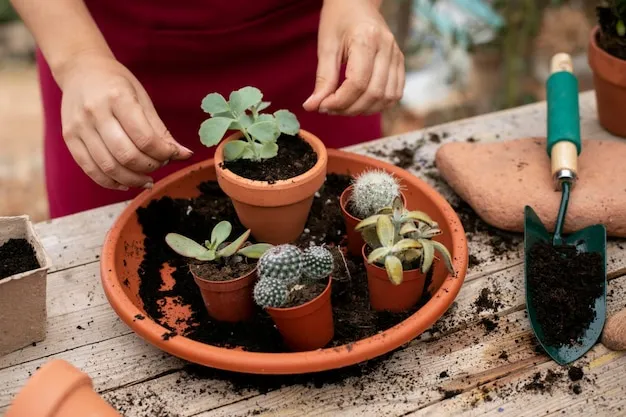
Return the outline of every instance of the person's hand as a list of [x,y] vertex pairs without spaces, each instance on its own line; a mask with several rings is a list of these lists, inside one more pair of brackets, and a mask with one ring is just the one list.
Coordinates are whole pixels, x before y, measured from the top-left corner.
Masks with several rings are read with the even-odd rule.
[[154,180],[148,175],[171,160],[190,158],[192,152],[175,141],[158,115],[147,93],[130,71],[112,57],[88,55],[78,57],[64,68],[59,84],[63,92],[61,115],[65,142],[74,159],[87,175],[104,188],[127,190],[131,187],[151,188]]
[[[378,112],[396,103],[402,96],[405,83],[404,57],[378,8],[378,0],[325,0],[321,15],[318,39],[318,64],[315,89],[312,95],[302,106],[308,111],[346,115],[370,114]],[[339,87],[340,66],[346,63],[346,79]]]

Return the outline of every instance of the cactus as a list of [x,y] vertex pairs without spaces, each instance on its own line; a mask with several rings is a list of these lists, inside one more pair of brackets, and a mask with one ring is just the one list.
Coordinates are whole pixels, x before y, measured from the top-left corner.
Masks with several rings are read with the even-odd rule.
[[274,247],[264,253],[258,262],[258,273],[261,278],[271,278],[278,279],[289,285],[295,283],[300,279],[302,271],[302,253],[300,249],[293,245],[289,244],[283,244]]
[[332,273],[334,265],[333,262],[333,256],[329,250],[321,246],[311,246],[304,251],[302,257],[302,271],[304,276],[310,279],[319,280],[327,277]]
[[400,185],[394,176],[382,170],[371,170],[363,173],[356,177],[353,186],[353,190],[351,198],[352,207],[356,216],[362,219],[369,217],[375,214],[383,208],[391,205],[394,198],[400,196]]
[[284,305],[287,300],[289,292],[286,283],[280,279],[268,277],[262,277],[256,284],[253,291],[254,301],[263,308],[273,307],[274,308],[278,308]]

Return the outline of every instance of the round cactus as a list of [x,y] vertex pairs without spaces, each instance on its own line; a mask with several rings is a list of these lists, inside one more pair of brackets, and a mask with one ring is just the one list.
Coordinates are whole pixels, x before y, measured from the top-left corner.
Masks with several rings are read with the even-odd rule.
[[262,278],[271,278],[278,279],[289,285],[299,281],[302,271],[302,252],[296,246],[289,244],[282,244],[274,247],[265,252],[257,263],[259,276]]
[[400,185],[394,176],[382,170],[371,170],[363,173],[356,178],[353,185],[353,190],[351,198],[352,206],[355,215],[362,219],[369,217],[375,214],[384,207],[390,206],[394,198],[400,195]]
[[307,278],[314,279],[322,279],[327,277],[333,272],[333,257],[331,252],[327,249],[321,246],[311,246],[304,251],[302,257],[302,272]]
[[271,278],[261,278],[256,284],[253,291],[254,300],[260,307],[265,308],[271,307],[278,308],[286,303],[288,296],[288,289],[286,284],[279,279]]

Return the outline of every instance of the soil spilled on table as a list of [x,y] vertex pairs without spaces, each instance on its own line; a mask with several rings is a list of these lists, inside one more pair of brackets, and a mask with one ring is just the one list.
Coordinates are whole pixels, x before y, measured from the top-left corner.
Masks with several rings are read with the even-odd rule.
[[[152,202],[145,208],[138,209],[137,214],[145,236],[145,255],[138,272],[141,280],[139,294],[149,316],[171,331],[176,330],[166,325],[167,310],[163,308],[165,298],[177,304],[189,306],[192,313],[184,322],[184,336],[197,341],[217,346],[233,348],[239,346],[248,351],[277,352],[287,352],[286,348],[269,315],[259,308],[249,322],[234,324],[215,321],[208,316],[199,291],[189,271],[188,260],[175,253],[164,242],[165,235],[171,232],[178,233],[200,242],[207,240],[207,235],[219,221],[228,220],[233,225],[232,235],[237,236],[245,231],[238,220],[231,202],[215,182],[207,182],[199,185],[200,195],[193,199],[174,199],[167,197]],[[388,329],[410,316],[429,300],[431,294],[427,290],[422,300],[410,310],[402,313],[375,312],[370,308],[366,273],[362,257],[347,256],[339,262],[335,262],[332,285],[332,299],[335,324],[335,335],[329,347],[341,346],[371,336]],[[339,196],[352,180],[349,176],[330,174],[314,201],[306,228],[296,244],[304,248],[311,243],[324,244],[332,248],[345,244],[345,228],[339,203]],[[171,287],[164,286],[160,271],[165,263],[176,269],[172,274],[175,282]],[[176,337],[171,332],[167,332],[166,338]]]
[[40,268],[40,265],[36,257],[35,251],[31,244],[25,239],[9,239],[7,242],[0,246],[0,280],[18,274]]
[[617,32],[619,17],[607,6],[597,6],[596,11],[600,28],[597,37],[597,41],[600,48],[612,55],[620,59],[626,59],[626,37],[620,36]]
[[574,246],[564,246],[556,247],[546,242],[540,242],[530,248],[528,256],[528,276],[531,301],[535,308],[538,322],[542,323],[545,343],[554,346],[572,345],[578,343],[588,326],[595,318],[596,314],[594,309],[596,298],[603,294],[604,275],[601,255],[597,253],[578,253]]
[[278,153],[274,158],[260,161],[254,161],[242,159],[224,162],[222,168],[231,170],[234,173],[245,178],[260,181],[268,181],[270,184],[280,180],[286,180],[297,176],[303,174],[311,169],[317,162],[317,155],[310,145],[299,136],[291,136],[283,134],[277,139]]

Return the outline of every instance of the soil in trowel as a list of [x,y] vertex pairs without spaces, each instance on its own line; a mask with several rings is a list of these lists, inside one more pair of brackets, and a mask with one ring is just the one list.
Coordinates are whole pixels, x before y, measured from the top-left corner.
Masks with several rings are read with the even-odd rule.
[[25,239],[10,239],[0,247],[0,280],[18,274],[40,268],[40,265],[36,257],[34,249],[30,243]]
[[578,253],[575,247],[571,246],[554,247],[549,243],[543,242],[535,245],[529,250],[528,269],[528,279],[531,302],[535,306],[537,319],[542,325],[546,344],[556,347],[577,344],[589,325],[595,318],[594,306],[596,298],[603,294],[604,273],[601,254],[595,253]]

